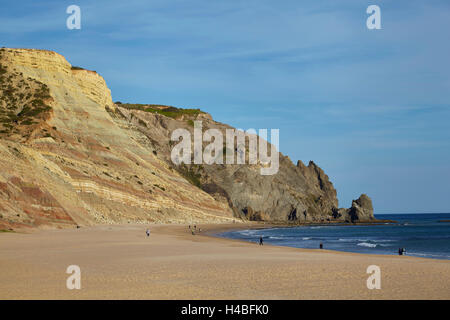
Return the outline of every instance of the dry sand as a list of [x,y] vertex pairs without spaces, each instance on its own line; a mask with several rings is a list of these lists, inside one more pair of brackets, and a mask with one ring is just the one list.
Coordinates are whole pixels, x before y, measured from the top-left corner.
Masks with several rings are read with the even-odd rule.
[[[450,261],[416,258],[405,256],[370,255],[336,252],[324,250],[308,250],[256,244],[212,237],[205,234],[192,236],[186,226],[150,225],[151,235],[148,239],[145,235],[146,226],[128,226],[103,226],[66,230],[37,231],[32,233],[0,233],[0,299],[450,299]],[[78,265],[81,269],[81,290],[67,290],[66,285],[66,268],[70,265]],[[366,270],[369,265],[378,265],[381,269],[381,290],[368,290],[366,284],[367,277]],[[236,225],[201,225],[202,229],[210,232],[219,229],[236,228]]]

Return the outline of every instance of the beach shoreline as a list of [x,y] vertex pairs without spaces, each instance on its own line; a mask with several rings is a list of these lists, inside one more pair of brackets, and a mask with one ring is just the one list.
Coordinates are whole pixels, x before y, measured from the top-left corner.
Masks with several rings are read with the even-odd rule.
[[[224,231],[278,227],[271,224],[250,223],[198,224],[202,231],[193,236],[187,225],[109,225],[57,230],[34,230],[30,233],[0,233],[0,299],[232,299],[450,299],[450,261],[407,256],[377,255],[314,249],[303,249],[268,245],[260,246],[251,242],[215,236]],[[82,273],[82,290],[68,290],[66,286],[66,270],[69,265],[79,265]],[[369,265],[378,265],[381,270],[381,290],[368,290],[366,283],[369,276],[366,271]],[[146,227],[151,230],[150,238],[145,236]]]
[[[211,231],[209,235],[230,239],[253,243],[259,242],[259,237],[262,236],[265,245],[270,245],[303,249],[315,249],[320,250],[320,243],[325,248],[331,251],[376,255],[399,255],[397,248],[404,248],[403,255],[420,258],[450,260],[447,251],[439,251],[439,243],[432,242],[436,237],[429,239],[433,240],[419,247],[416,242],[409,246],[411,233],[404,234],[406,226],[410,228],[417,225],[421,227],[425,226],[429,228],[432,224],[428,223],[424,225],[422,221],[412,223],[408,220],[408,223],[400,222],[388,225],[382,224],[367,225],[363,224],[329,224],[307,225],[251,224],[244,227],[235,228],[231,226],[219,228],[215,231]],[[353,231],[351,227],[364,227]],[[416,238],[412,240],[418,242]]]

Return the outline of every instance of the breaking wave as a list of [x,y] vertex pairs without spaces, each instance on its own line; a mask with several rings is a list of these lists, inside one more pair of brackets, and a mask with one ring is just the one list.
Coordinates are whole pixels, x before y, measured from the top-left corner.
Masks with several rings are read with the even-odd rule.
[[377,245],[378,244],[374,244],[365,242],[362,242],[357,244],[358,246],[362,246],[366,247],[375,248]]

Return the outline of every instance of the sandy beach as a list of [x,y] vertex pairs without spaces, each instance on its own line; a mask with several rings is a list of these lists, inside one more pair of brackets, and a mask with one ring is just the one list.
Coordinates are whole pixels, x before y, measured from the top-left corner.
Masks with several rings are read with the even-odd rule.
[[[150,225],[151,237],[145,237],[146,226],[140,225],[86,227],[81,229],[51,230],[40,230],[29,233],[0,233],[0,299],[450,299],[450,261],[418,258],[404,256],[370,255],[317,250],[310,250],[271,246],[213,237],[209,233],[238,227],[234,225],[201,225],[202,234],[193,236],[185,225]],[[78,265],[81,269],[81,290],[68,290],[66,286],[66,270],[69,265]],[[369,276],[365,271],[370,264],[381,267],[381,290],[369,290],[365,284]]]

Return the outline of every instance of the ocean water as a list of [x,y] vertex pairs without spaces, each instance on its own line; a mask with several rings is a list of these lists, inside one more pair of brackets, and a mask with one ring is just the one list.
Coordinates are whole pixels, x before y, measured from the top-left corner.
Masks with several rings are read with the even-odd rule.
[[406,248],[406,255],[439,259],[450,259],[450,222],[437,222],[441,220],[450,220],[450,214],[390,214],[388,215],[374,215],[379,219],[395,220],[396,223],[377,225],[321,225],[280,228],[273,228],[254,230],[246,230],[232,231],[219,234],[218,236],[255,242],[259,242],[260,235],[264,238],[264,243],[293,247],[318,249],[320,244],[323,243],[324,249],[342,251],[362,253],[398,255],[398,248]]

